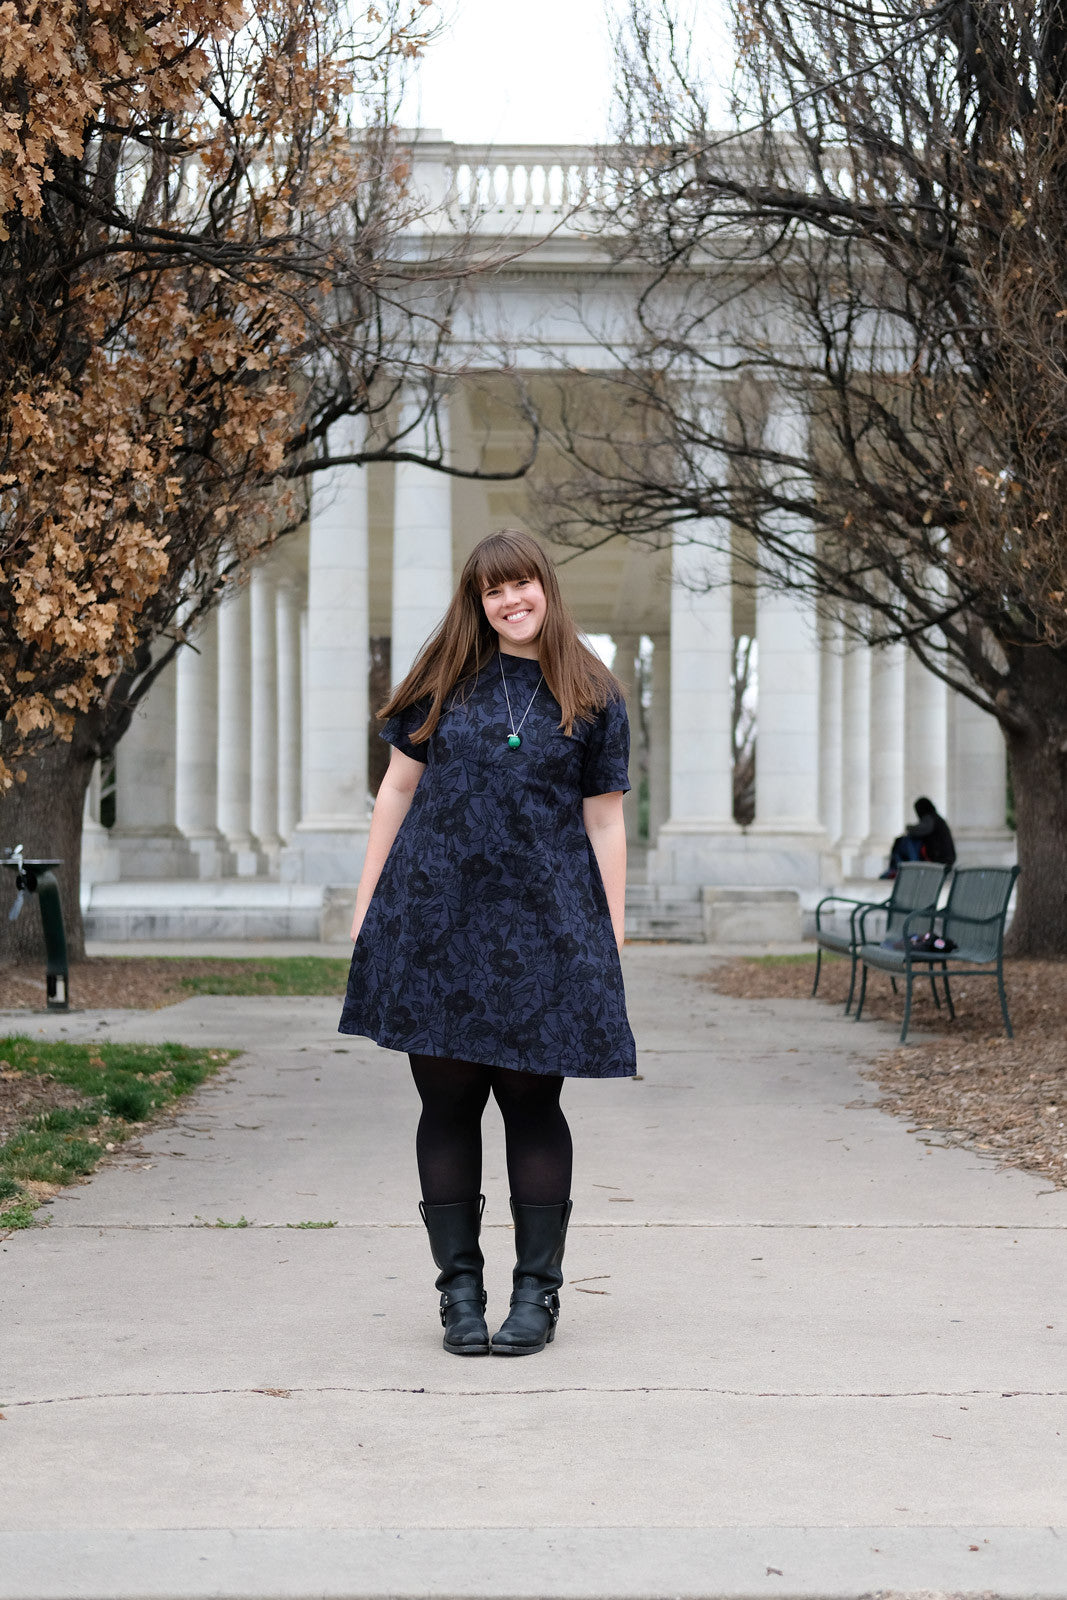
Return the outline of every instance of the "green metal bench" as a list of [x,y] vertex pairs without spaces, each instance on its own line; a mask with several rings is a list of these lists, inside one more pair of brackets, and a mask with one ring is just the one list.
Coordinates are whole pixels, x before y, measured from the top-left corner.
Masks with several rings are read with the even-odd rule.
[[[929,975],[937,999],[936,980],[942,980],[950,1017],[955,1016],[949,981],[951,976],[995,976],[1006,1035],[1013,1037],[1003,978],[1003,941],[1009,903],[1019,868],[960,868],[954,873],[945,907],[937,913],[915,912],[906,919],[901,934],[906,947],[896,951],[875,943],[861,941],[858,956],[863,968],[855,1020],[861,1019],[869,969],[880,970],[905,979],[905,1006],[900,1039],[905,1042],[909,1025],[914,977]],[[957,948],[946,952],[920,952],[907,945],[909,934],[931,930],[954,942]]]
[[[907,916],[914,912],[932,912],[936,907],[947,869],[944,865],[928,863],[901,864],[887,899],[877,902],[852,899],[838,895],[828,895],[818,903],[815,913],[817,957],[812,996],[816,994],[819,984],[823,951],[848,956],[851,962],[849,990],[845,1006],[845,1015],[850,1012],[855,986],[859,947],[863,941],[866,916],[883,911],[887,917],[886,938],[901,934]],[[824,909],[834,904],[850,907],[848,933],[824,925]],[[831,917],[841,913],[828,912]]]

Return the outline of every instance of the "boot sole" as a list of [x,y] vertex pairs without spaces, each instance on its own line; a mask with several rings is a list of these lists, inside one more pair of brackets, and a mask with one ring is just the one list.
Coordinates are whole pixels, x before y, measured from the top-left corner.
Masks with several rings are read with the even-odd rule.
[[495,1355],[508,1356],[523,1356],[542,1352],[554,1339],[555,1330],[553,1329],[542,1343],[526,1346],[491,1343],[491,1353]]
[[481,1356],[488,1355],[491,1349],[490,1345],[480,1346],[455,1346],[443,1340],[443,1349],[448,1353],[460,1356]]

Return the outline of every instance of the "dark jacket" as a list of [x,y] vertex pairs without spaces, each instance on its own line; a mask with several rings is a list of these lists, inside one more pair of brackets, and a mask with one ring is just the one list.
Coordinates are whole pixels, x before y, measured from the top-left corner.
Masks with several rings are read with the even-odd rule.
[[950,866],[956,861],[956,852],[953,839],[947,822],[938,813],[934,812],[907,826],[907,835],[921,843],[923,860]]

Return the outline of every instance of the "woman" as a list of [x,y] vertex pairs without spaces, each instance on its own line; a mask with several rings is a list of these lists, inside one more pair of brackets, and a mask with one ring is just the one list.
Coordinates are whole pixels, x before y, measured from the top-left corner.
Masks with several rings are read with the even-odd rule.
[[[458,1355],[526,1355],[543,1349],[554,1338],[565,1238],[570,1214],[571,1138],[559,1100],[564,1077],[630,1077],[636,1070],[618,955],[622,943],[626,862],[622,799],[627,788],[628,720],[617,681],[580,638],[564,607],[552,567],[536,540],[505,530],[482,541],[470,555],[444,620],[381,713],[392,756],[374,810],[352,932],[355,946],[340,1029],[408,1053],[422,1108],[416,1143],[425,1222],[438,1275],[445,1350]],[[491,1092],[503,1115],[517,1255],[509,1315],[489,1342],[479,1243],[481,1212],[481,1117]]]

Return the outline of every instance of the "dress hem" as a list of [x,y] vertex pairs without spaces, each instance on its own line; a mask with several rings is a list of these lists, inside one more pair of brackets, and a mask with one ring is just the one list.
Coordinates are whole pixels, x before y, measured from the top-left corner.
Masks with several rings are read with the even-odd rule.
[[590,1072],[563,1066],[556,1072],[531,1066],[516,1059],[483,1061],[465,1052],[457,1055],[439,1048],[429,1050],[414,1040],[403,1041],[368,1029],[346,1026],[342,1020],[337,1030],[340,1035],[368,1038],[383,1048],[407,1054],[417,1054],[433,1058],[465,1060],[489,1067],[499,1067],[536,1076],[559,1076],[577,1079],[606,1079],[632,1077],[638,1073],[636,1064]]

